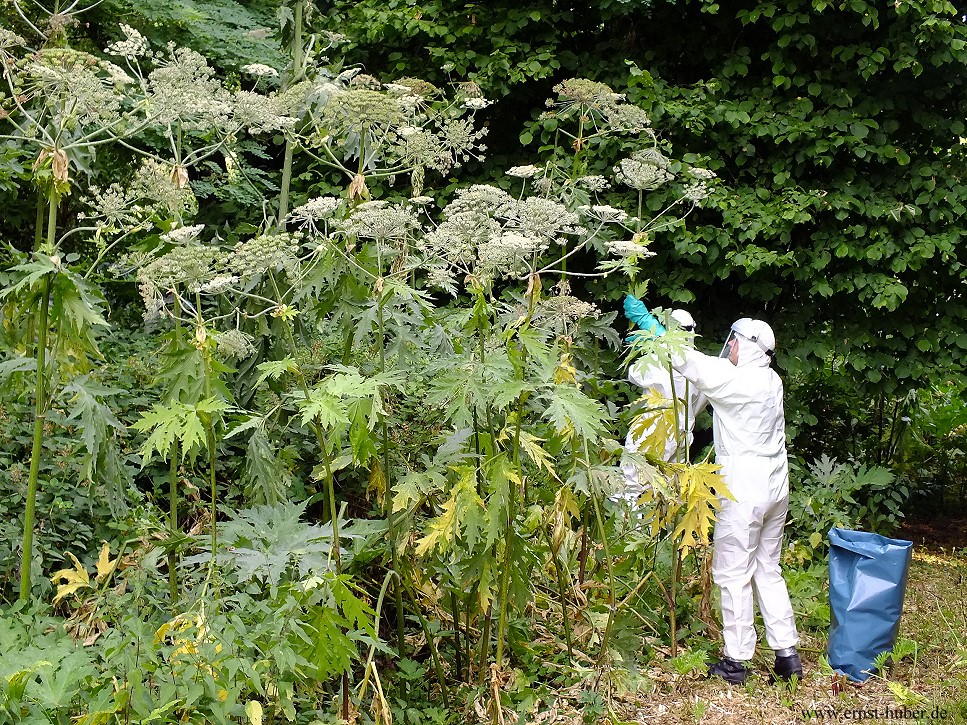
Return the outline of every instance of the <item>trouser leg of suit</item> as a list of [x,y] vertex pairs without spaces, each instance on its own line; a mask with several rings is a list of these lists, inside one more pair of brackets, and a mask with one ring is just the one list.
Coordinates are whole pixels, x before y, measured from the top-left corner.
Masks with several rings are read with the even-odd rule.
[[756,569],[755,555],[761,531],[761,517],[755,503],[725,500],[717,517],[714,532],[713,557],[713,580],[721,590],[721,608],[725,656],[741,662],[751,660],[755,652],[756,636],[754,626],[753,592],[752,579]]
[[788,506],[788,495],[768,508],[763,518],[761,531],[755,555],[755,569],[753,580],[760,612],[766,629],[766,638],[770,647],[774,650],[780,650],[796,646],[799,640],[787,587],[781,573],[780,560],[783,533]]

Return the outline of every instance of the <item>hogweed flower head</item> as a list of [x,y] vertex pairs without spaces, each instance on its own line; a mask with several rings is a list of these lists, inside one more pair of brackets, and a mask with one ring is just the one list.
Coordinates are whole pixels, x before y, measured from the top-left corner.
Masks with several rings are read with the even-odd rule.
[[0,50],[5,50],[14,47],[20,47],[24,46],[26,41],[20,36],[14,32],[0,26]]
[[584,231],[579,225],[578,215],[570,211],[562,204],[556,201],[541,197],[531,196],[519,203],[512,217],[512,224],[517,226],[527,234],[544,238],[552,238],[562,235],[569,235],[578,234]]
[[224,332],[215,332],[214,339],[217,353],[224,359],[232,359],[243,360],[255,354],[254,337],[237,329],[232,329]]
[[258,277],[267,271],[282,268],[290,277],[297,273],[301,238],[301,234],[297,232],[262,235],[236,245],[229,263],[229,268],[243,280]]
[[308,227],[315,229],[317,222],[331,220],[342,204],[342,200],[336,197],[328,196],[313,198],[306,203],[292,210],[288,216],[288,220],[294,222],[299,228]]
[[686,186],[683,193],[683,198],[695,204],[699,204],[709,196],[710,192],[708,185],[703,182],[695,182]]
[[468,98],[461,103],[461,107],[472,111],[481,110],[493,104],[493,102],[484,98],[472,97],[474,98]]
[[160,236],[163,241],[169,242],[181,245],[185,245],[193,243],[197,240],[201,232],[205,227],[204,223],[198,225],[184,226],[173,229]]
[[158,290],[171,290],[179,286],[186,286],[191,292],[198,291],[216,275],[222,252],[216,248],[197,245],[189,245],[176,247],[139,270],[137,276],[140,283],[148,282]]
[[259,78],[279,78],[279,71],[268,65],[257,63],[253,63],[251,64],[243,65],[240,70],[244,73]]
[[296,124],[296,119],[292,114],[293,110],[285,97],[277,94],[265,95],[249,91],[238,91],[234,97],[233,109],[235,123],[253,134],[268,133],[290,129]]
[[623,210],[607,205],[593,205],[584,209],[585,213],[597,220],[604,223],[620,223],[628,220],[628,214]]
[[640,133],[650,128],[651,122],[647,112],[635,105],[627,103],[620,103],[604,109],[604,116],[608,126],[611,130],[632,133]]
[[670,163],[667,158],[655,150],[637,151],[630,157],[622,160],[614,169],[617,180],[630,187],[639,191],[655,189],[674,178],[668,170]]
[[575,184],[591,192],[601,192],[610,188],[610,183],[608,179],[600,175],[590,175],[577,178]]
[[333,132],[340,135],[363,128],[376,128],[385,129],[402,124],[403,116],[396,98],[391,95],[366,88],[357,88],[349,90],[341,90],[333,94],[323,110],[323,125],[331,125]]
[[482,158],[482,153],[487,147],[479,142],[489,133],[487,128],[475,128],[472,120],[465,118],[449,118],[443,120],[436,135],[439,145],[449,160],[449,165],[444,173],[451,167],[458,167],[463,163],[469,161],[471,157]]
[[336,225],[345,233],[363,239],[373,239],[379,241],[400,241],[409,236],[412,231],[418,227],[418,223],[411,209],[402,205],[381,200],[366,202],[358,206],[347,220],[341,221]]
[[224,88],[203,56],[195,51],[185,48],[176,48],[169,43],[168,54],[148,76],[151,93],[149,104],[159,123],[164,124],[177,122],[183,130],[208,132],[214,128],[231,129],[230,121],[233,111],[232,94]]
[[600,110],[612,108],[618,103],[624,100],[624,96],[615,92],[606,84],[582,78],[570,78],[554,86],[553,91],[559,95],[559,102],[553,105],[564,107],[584,106],[591,109]]
[[121,116],[121,97],[117,90],[115,80],[104,72],[102,61],[87,53],[65,48],[49,48],[38,51],[21,65],[22,96],[59,109],[55,115],[58,124],[73,131],[74,126],[105,126],[115,123]]
[[635,239],[629,240],[619,240],[605,242],[609,253],[617,257],[629,259],[643,258],[655,256],[655,253],[649,250],[646,245],[640,242],[637,234]]
[[492,236],[478,248],[478,259],[481,270],[484,274],[509,275],[519,274],[527,269],[527,263],[546,250],[548,246],[547,241],[535,236],[530,236],[514,231],[506,231]]
[[210,280],[199,287],[199,291],[208,294],[218,294],[224,292],[233,287],[238,283],[239,277],[235,275],[225,274],[221,274],[215,276]]
[[541,301],[535,313],[535,317],[539,318],[562,319],[570,321],[575,321],[589,317],[595,319],[601,316],[601,310],[594,305],[568,294],[559,294],[545,299]]
[[132,27],[122,23],[120,27],[126,39],[111,44],[105,49],[105,53],[118,56],[123,57],[129,60],[135,60],[140,57],[147,55],[149,48],[147,40],[139,31]]
[[534,165],[525,165],[523,166],[515,166],[508,169],[505,173],[509,176],[520,178],[530,178],[542,172],[541,169]]

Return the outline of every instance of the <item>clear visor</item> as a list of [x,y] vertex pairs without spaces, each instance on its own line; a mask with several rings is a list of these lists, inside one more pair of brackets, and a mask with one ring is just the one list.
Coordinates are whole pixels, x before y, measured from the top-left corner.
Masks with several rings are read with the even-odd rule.
[[721,358],[727,358],[729,357],[732,344],[737,342],[738,334],[734,330],[730,330],[729,334],[723,346],[719,356]]

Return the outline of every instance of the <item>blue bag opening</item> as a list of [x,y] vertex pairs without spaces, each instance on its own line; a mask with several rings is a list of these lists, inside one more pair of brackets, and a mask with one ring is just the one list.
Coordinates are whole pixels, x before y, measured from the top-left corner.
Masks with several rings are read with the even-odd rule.
[[863,682],[869,678],[877,656],[892,649],[897,638],[912,552],[912,542],[889,538],[873,533],[834,528],[829,531],[829,588],[831,627],[827,650],[829,663],[833,669],[858,682]]

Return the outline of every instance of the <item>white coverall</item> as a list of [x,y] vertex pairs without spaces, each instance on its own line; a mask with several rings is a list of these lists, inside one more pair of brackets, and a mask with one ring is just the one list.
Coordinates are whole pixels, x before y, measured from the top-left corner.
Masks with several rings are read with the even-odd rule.
[[[673,370],[670,374],[668,369],[658,365],[635,364],[629,368],[629,381],[642,388],[645,394],[656,393],[666,400],[676,400],[679,410],[679,435],[667,437],[662,457],[667,461],[684,461],[684,451],[679,451],[679,440],[685,439],[685,445],[689,446],[693,439],[693,430],[696,417],[707,405],[706,397],[693,385],[689,384],[679,372]],[[625,460],[621,466],[625,479],[625,486],[621,497],[635,503],[645,489],[640,482],[637,468],[631,461]],[[638,437],[634,436],[631,430],[626,434],[625,451],[637,452],[641,443],[653,430],[657,421]],[[687,397],[687,409],[681,403]]]
[[765,626],[767,641],[774,651],[797,646],[799,639],[788,591],[780,570],[780,554],[788,503],[788,463],[785,442],[783,387],[779,376],[769,367],[770,359],[758,345],[738,335],[738,364],[690,350],[683,359],[673,360],[674,367],[708,398],[713,410],[713,432],[717,463],[735,501],[724,500],[715,524],[712,569],[714,582],[720,587],[725,655],[735,661],[750,661],[755,652],[756,636],[754,627],[753,586]]

